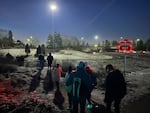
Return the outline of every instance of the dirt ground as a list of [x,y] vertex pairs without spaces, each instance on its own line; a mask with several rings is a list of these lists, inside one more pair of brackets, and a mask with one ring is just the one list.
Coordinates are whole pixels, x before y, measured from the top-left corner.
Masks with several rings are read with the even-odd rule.
[[146,94],[148,95],[145,95],[139,98],[139,100],[133,102],[128,104],[124,109],[126,109],[122,112],[125,113],[150,113],[150,94]]
[[[128,92],[129,92],[125,98],[122,102],[121,109],[122,113],[150,113],[150,106],[149,108],[150,102],[150,94],[147,93],[150,92],[150,89],[146,89],[149,88],[150,81],[148,80],[150,79],[149,74],[150,76],[148,69],[146,72],[142,71],[150,68],[149,58],[145,61],[142,59],[138,59],[137,57],[135,58],[127,58],[126,65],[126,75],[125,77],[127,81],[128,85]],[[55,87],[54,90],[49,90],[47,94],[45,94],[45,88],[44,90],[45,81],[46,83],[49,78],[47,78],[49,74],[48,73],[47,65],[46,64],[44,68],[40,73],[37,68],[37,63],[38,63],[37,59],[32,56],[31,56],[27,58],[26,57],[24,66],[19,66],[18,70],[16,72],[12,73],[3,74],[1,77],[1,82],[3,78],[2,76],[6,76],[11,78],[12,79],[16,78],[14,79],[20,80],[21,78],[21,81],[17,81],[17,82],[21,82],[20,86],[25,92],[32,91],[36,91],[37,96],[38,94],[38,98],[41,97],[47,100],[54,108],[56,112],[53,113],[59,112],[66,113],[69,111],[62,111],[57,108],[52,102],[54,95]],[[124,69],[124,57],[122,56],[114,55],[107,55],[112,57],[114,59],[103,59],[104,55],[101,55],[101,57],[94,56],[93,60],[92,58],[91,60],[91,55],[86,54],[85,61],[88,61],[96,72],[98,73],[98,83],[99,81],[97,88],[94,92],[93,95],[95,96],[99,103],[104,105],[103,100],[104,96],[104,92],[103,85],[105,78],[105,74],[104,69],[105,65],[109,64],[109,63],[113,64],[116,68],[119,68],[123,73]],[[58,54],[54,54],[54,58],[57,58],[55,62],[57,63],[58,61],[64,65],[66,66],[66,61],[70,63],[77,64],[82,57],[80,56],[85,56],[85,52],[84,54],[76,52],[70,57],[68,54],[62,57],[62,54],[56,53]],[[62,78],[60,88],[62,93],[65,98],[64,108],[66,109],[68,107],[68,103],[66,91],[64,89],[64,85],[63,78]],[[65,58],[67,55],[67,59],[59,59],[61,58]],[[68,58],[72,58],[71,60]],[[33,84],[32,88],[31,84]],[[147,91],[149,92],[144,92]]]

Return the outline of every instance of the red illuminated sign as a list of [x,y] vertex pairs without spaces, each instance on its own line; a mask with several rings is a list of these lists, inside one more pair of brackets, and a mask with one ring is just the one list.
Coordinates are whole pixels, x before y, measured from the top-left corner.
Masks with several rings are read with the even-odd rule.
[[133,41],[131,40],[124,39],[126,40],[122,40],[118,41],[118,52],[132,53],[133,51]]

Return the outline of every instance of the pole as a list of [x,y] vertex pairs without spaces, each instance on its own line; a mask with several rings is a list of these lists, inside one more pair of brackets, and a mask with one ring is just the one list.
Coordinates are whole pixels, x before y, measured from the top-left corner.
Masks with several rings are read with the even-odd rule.
[[52,39],[53,43],[52,46],[52,50],[54,53],[54,16],[53,18],[54,15],[52,10],[52,37],[53,41]]
[[124,77],[126,73],[126,53],[124,56]]

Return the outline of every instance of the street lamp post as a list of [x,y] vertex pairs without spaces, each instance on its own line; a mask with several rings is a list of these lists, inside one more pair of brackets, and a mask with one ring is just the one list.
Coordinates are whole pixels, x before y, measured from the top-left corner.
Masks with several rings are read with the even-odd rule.
[[136,50],[138,50],[138,43],[140,40],[138,37],[136,40]]
[[81,40],[80,45],[83,46],[84,46],[84,37],[81,37]]
[[[54,26],[53,23],[54,25],[54,21],[53,17],[54,13],[57,9],[57,5],[53,3],[52,5],[51,3],[49,7],[52,13],[52,32],[54,33]],[[53,53],[54,51],[54,34],[51,36],[53,36],[53,46],[52,44],[53,48]]]
[[97,41],[99,37],[97,36],[99,35],[95,35],[94,39]]
[[95,38],[96,44],[95,42],[94,46],[97,50],[98,52],[98,44],[97,40],[99,39],[98,35],[95,35],[94,40]]

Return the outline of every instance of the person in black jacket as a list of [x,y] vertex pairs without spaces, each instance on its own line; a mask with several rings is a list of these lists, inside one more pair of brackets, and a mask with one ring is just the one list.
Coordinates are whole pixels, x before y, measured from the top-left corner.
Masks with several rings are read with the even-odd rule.
[[39,66],[41,70],[43,69],[44,65],[45,59],[43,54],[40,54],[38,58],[39,60],[39,64],[40,62]]
[[50,52],[47,58],[48,64],[48,68],[52,69],[51,68],[51,66],[54,58],[53,57]]
[[106,77],[105,86],[106,90],[105,93],[105,97],[104,101],[106,104],[106,109],[107,113],[111,113],[111,105],[114,100],[115,113],[120,113],[120,104],[123,97],[125,96],[126,92],[126,83],[122,73],[118,70],[114,69],[112,65],[110,64],[109,63],[106,67],[106,71],[108,72],[108,76]]

